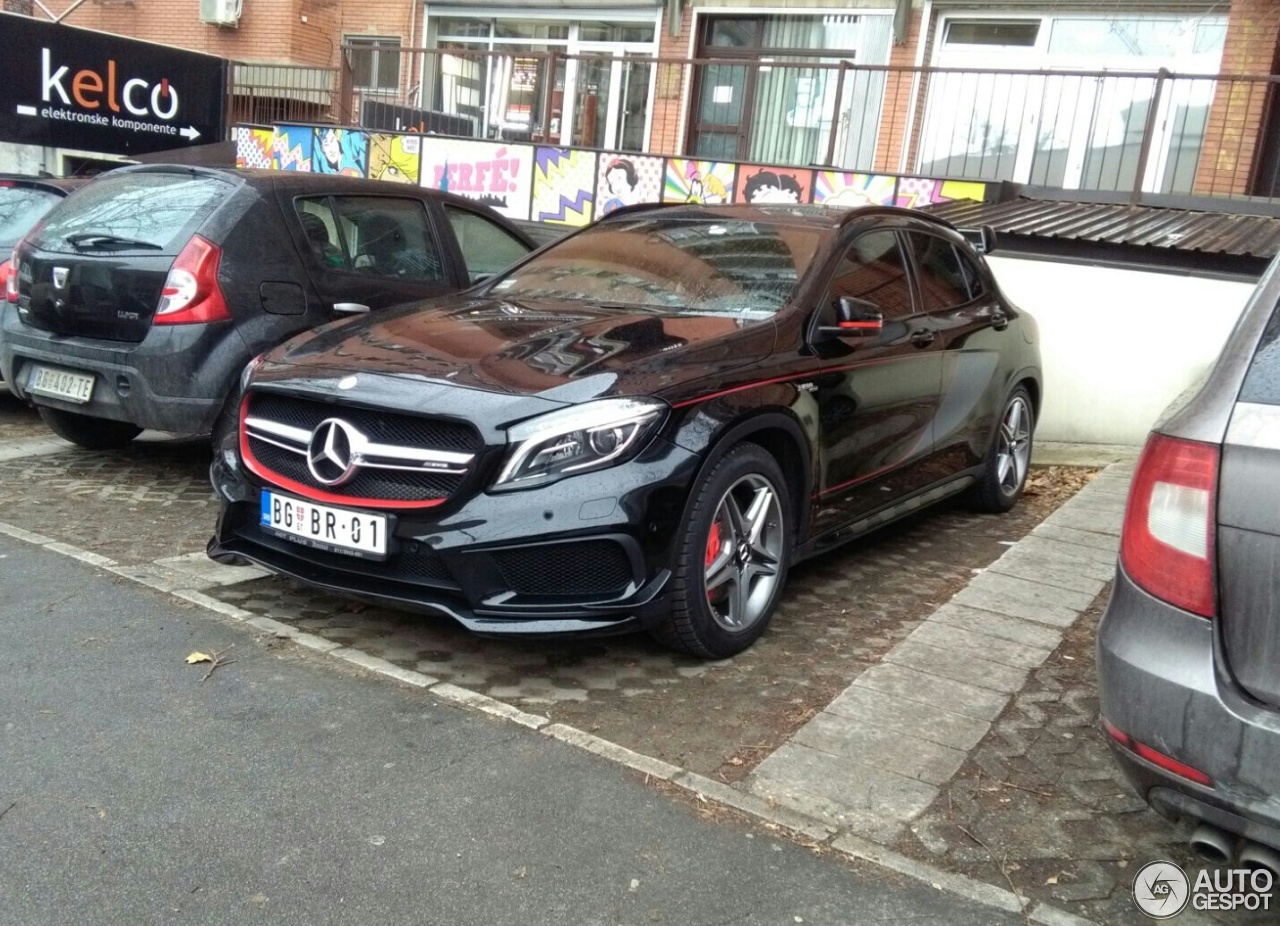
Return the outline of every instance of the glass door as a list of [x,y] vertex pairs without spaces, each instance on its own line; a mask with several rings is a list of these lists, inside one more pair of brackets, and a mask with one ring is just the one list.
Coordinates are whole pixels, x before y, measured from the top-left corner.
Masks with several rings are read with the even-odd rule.
[[652,62],[624,56],[624,49],[613,43],[583,43],[571,44],[570,53],[576,56],[567,62],[565,100],[573,106],[560,126],[560,144],[614,150],[643,151],[648,115],[648,98],[653,71]]

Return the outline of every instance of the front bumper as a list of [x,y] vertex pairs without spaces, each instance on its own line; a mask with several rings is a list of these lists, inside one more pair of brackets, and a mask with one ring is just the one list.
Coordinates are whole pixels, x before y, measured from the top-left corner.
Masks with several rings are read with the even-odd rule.
[[210,478],[223,503],[208,555],[222,561],[247,560],[315,587],[400,608],[444,614],[476,633],[495,635],[568,635],[617,633],[646,627],[663,616],[676,529],[698,461],[696,455],[658,439],[637,460],[603,471],[576,476],[541,488],[505,493],[483,493],[434,509],[387,513],[394,518],[387,560],[378,561],[315,549],[270,533],[259,526],[259,484],[240,467],[236,454],[226,449],[215,455]]
[[1098,631],[1099,698],[1102,717],[1134,739],[1207,775],[1214,782],[1210,788],[1196,784],[1112,744],[1117,761],[1138,794],[1168,818],[1202,820],[1249,839],[1280,849],[1280,713],[1247,699],[1232,680],[1218,644],[1216,623],[1184,612],[1147,595],[1119,569],[1113,595]]
[[[232,322],[194,325],[154,326],[140,343],[58,336],[21,323],[15,306],[0,308],[0,374],[16,396],[44,405],[92,417],[131,422],[141,428],[187,433],[207,433],[212,429],[228,393],[252,354]],[[82,404],[25,392],[28,374],[35,363],[96,376],[91,401]]]

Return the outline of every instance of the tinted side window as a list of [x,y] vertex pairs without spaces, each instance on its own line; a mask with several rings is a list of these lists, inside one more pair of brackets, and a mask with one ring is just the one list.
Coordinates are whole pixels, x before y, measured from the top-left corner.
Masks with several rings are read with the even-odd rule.
[[854,240],[834,272],[829,289],[828,304],[841,296],[867,300],[878,305],[886,319],[903,318],[914,313],[906,267],[894,232],[880,231],[864,234]]
[[479,214],[447,205],[445,209],[456,237],[472,282],[491,276],[513,264],[528,253],[529,248],[498,224]]
[[4,181],[0,181],[0,244],[11,246],[24,236],[39,218],[62,198],[49,190],[28,187],[10,186]]
[[1272,313],[1245,378],[1239,401],[1265,404],[1280,405],[1280,306],[1276,306]]
[[343,257],[352,272],[407,281],[441,281],[445,279],[444,265],[430,229],[424,205],[419,200],[385,197],[334,196],[332,200],[337,231],[340,235]]
[[338,222],[329,199],[299,199],[295,203],[301,225],[311,251],[320,264],[327,268],[346,270],[351,269],[350,257],[341,245],[342,237],[338,231]]
[[921,294],[925,311],[939,311],[965,304],[971,299],[968,277],[953,245],[945,240],[931,235],[913,232],[908,236],[917,264]]

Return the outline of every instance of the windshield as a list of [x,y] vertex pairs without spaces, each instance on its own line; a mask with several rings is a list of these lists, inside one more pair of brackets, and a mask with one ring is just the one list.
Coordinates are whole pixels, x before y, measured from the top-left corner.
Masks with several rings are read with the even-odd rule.
[[557,244],[492,284],[489,292],[510,299],[551,299],[663,309],[672,314],[717,314],[756,319],[772,316],[790,299],[822,240],[823,230],[800,226],[735,220],[709,216],[665,216],[659,213],[607,221]]
[[[46,189],[10,185],[0,182],[0,248],[10,248],[30,230],[37,220],[63,197]],[[0,259],[7,259],[8,254],[0,254]]]

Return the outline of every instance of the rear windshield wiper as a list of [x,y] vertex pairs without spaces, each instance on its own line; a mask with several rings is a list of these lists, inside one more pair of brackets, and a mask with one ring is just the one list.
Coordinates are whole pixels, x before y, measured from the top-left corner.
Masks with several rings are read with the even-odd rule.
[[64,240],[73,246],[79,248],[120,249],[140,249],[163,250],[163,246],[147,241],[123,237],[101,232],[85,232],[68,235]]

